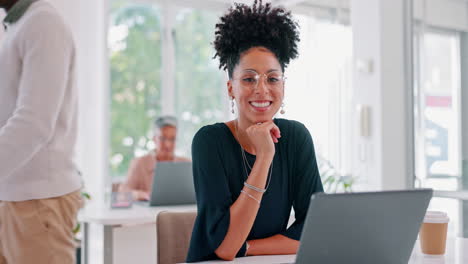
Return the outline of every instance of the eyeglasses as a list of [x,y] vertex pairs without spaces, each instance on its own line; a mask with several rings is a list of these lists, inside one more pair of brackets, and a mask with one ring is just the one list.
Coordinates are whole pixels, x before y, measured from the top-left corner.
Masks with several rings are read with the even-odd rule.
[[169,137],[159,136],[159,141],[164,142],[175,143],[176,139],[177,138],[172,137],[172,138]]
[[284,83],[286,78],[282,73],[278,72],[272,72],[264,74],[259,74],[254,71],[246,71],[241,74],[240,78],[232,78],[240,82],[241,86],[253,90],[257,89],[260,82],[261,77],[264,77],[265,86],[272,90],[281,89],[284,87]]

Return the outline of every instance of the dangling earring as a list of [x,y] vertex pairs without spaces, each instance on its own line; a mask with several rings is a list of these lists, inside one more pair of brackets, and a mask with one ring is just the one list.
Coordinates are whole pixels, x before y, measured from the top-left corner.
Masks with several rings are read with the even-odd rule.
[[284,107],[284,103],[282,103],[281,107],[280,114],[284,115],[285,113]]
[[231,97],[231,113],[234,114],[235,113],[234,108],[234,97]]

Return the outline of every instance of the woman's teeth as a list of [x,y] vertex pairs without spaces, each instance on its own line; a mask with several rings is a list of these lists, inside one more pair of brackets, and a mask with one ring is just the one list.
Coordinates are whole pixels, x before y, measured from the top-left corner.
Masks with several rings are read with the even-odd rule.
[[255,107],[266,107],[270,106],[271,102],[251,102],[250,104]]

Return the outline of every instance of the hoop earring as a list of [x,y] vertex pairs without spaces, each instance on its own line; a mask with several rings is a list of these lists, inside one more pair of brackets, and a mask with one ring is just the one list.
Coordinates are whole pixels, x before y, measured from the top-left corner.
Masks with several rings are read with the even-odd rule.
[[284,103],[282,103],[281,107],[280,114],[284,115],[285,113],[284,107]]

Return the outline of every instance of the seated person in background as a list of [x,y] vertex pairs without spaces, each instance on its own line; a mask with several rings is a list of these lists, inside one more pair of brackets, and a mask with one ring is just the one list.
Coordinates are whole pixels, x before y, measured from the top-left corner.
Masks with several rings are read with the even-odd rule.
[[181,157],[176,157],[174,154],[177,130],[177,118],[170,116],[163,116],[155,120],[154,127],[154,134],[153,139],[157,148],[143,156],[133,159],[130,165],[126,181],[119,187],[119,191],[132,191],[135,200],[149,200],[156,162],[185,161],[190,161],[189,159]]

